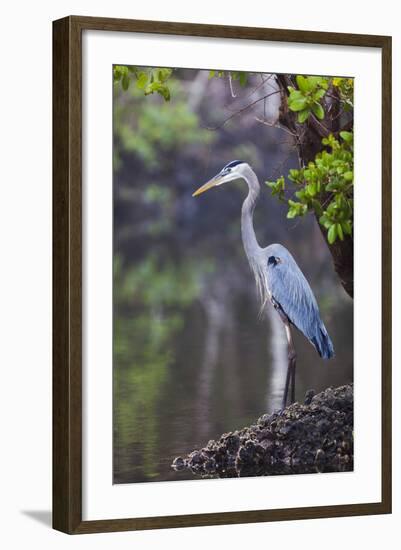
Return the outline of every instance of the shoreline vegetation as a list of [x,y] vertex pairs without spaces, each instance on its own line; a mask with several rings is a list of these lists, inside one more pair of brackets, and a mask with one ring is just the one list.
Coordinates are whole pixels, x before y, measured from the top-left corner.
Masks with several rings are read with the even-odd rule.
[[315,395],[312,389],[306,393],[304,403],[296,402],[282,410],[261,416],[253,425],[224,434],[217,440],[210,440],[205,447],[193,451],[185,457],[176,457],[171,467],[177,471],[190,470],[195,476],[206,477],[237,477],[353,471],[353,384],[336,387],[331,387]]

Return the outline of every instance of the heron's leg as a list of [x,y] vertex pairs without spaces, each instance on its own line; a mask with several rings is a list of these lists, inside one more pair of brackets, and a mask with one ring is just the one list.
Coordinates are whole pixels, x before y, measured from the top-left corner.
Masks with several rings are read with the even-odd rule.
[[295,401],[295,377],[296,361],[296,357],[295,354],[292,360],[291,373],[292,380],[291,383],[291,403],[294,403]]
[[296,357],[295,347],[294,346],[291,333],[290,326],[287,320],[284,323],[288,346],[288,364],[287,371],[286,380],[283,398],[283,407],[284,409],[287,403],[288,391],[291,383],[291,403],[295,402],[295,379]]
[[282,406],[283,410],[286,407],[287,403],[288,390],[289,388],[290,379],[292,379],[291,374],[291,366],[289,361],[287,368],[287,370],[285,386],[283,397]]

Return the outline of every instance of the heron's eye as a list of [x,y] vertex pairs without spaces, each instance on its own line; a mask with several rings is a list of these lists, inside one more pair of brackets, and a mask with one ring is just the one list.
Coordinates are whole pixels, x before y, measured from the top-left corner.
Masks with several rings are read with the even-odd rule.
[[279,257],[271,256],[268,259],[268,265],[270,265],[274,266],[278,264],[279,263],[281,263],[281,259]]

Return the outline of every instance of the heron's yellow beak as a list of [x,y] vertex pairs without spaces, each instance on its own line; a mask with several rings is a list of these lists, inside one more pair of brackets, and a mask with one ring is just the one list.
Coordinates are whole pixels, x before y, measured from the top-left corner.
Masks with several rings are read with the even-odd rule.
[[222,179],[221,177],[214,177],[195,191],[192,196],[194,197],[203,193],[211,188],[220,184]]

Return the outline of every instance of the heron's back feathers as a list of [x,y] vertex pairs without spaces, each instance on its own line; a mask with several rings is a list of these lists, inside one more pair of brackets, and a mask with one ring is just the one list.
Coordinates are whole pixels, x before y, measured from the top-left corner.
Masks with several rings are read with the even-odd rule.
[[277,244],[273,244],[264,249],[267,265],[267,280],[268,290],[274,303],[278,306],[292,324],[297,327],[314,346],[322,358],[329,359],[334,355],[334,348],[325,326],[321,319],[317,303],[309,284],[292,256],[284,246]]

